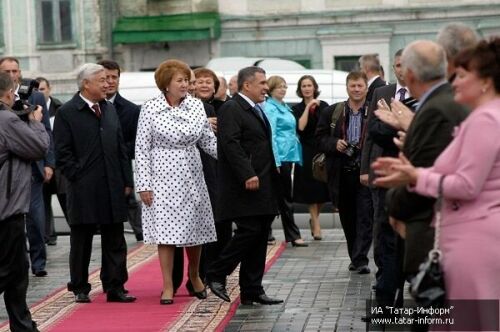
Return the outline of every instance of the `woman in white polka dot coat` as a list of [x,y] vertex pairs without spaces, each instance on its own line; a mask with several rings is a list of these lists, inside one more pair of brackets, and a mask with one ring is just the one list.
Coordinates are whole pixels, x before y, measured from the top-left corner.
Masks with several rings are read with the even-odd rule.
[[189,275],[197,297],[201,299],[206,298],[206,291],[198,273],[201,248],[201,244],[217,241],[211,205],[203,175],[202,164],[196,145],[216,159],[216,138],[210,127],[201,101],[192,97],[187,94],[190,74],[190,69],[185,63],[175,60],[168,60],[159,65],[155,73],[156,84],[163,93],[159,96],[145,103],[141,110],[139,121],[136,145],[136,159],[137,181],[136,189],[139,193],[143,204],[142,219],[145,244],[157,244],[163,279],[163,288],[160,304],[169,304],[173,302],[172,270],[174,250],[176,246],[186,247],[189,260]]

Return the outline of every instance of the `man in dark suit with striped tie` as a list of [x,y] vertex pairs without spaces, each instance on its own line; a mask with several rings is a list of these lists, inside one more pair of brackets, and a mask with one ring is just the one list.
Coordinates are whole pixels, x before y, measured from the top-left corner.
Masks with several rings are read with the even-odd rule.
[[217,183],[219,204],[216,205],[216,219],[221,222],[234,222],[237,227],[234,236],[222,251],[217,260],[210,265],[206,277],[208,285],[214,294],[226,301],[230,301],[225,286],[226,278],[241,262],[239,282],[242,304],[260,303],[269,305],[283,303],[281,299],[274,299],[267,296],[262,285],[266,257],[268,230],[278,210],[276,194],[278,175],[272,150],[270,126],[259,104],[264,101],[268,88],[264,69],[257,67],[248,67],[238,71],[238,93],[221,106],[218,116],[218,176]]
[[[382,86],[374,90],[373,97],[370,103],[369,110],[368,131],[362,153],[360,182],[365,185],[370,185],[376,176],[370,168],[371,163],[381,156],[397,156],[399,151],[393,140],[397,135],[397,130],[379,120],[374,114],[379,101],[383,100],[390,106],[392,99],[403,101],[410,97],[404,80],[401,62],[402,48],[394,54],[393,70],[397,79],[396,83]],[[372,201],[374,209],[374,260],[378,269],[376,275],[376,297],[381,301],[392,303],[398,284],[397,274],[398,270],[397,255],[397,236],[389,223],[389,218],[385,209],[385,197],[387,189],[370,186],[372,194]]]

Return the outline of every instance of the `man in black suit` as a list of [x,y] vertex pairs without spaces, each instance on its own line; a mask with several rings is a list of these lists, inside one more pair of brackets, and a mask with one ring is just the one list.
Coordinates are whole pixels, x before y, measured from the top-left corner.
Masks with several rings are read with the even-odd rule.
[[389,219],[385,207],[385,197],[387,189],[370,186],[375,177],[369,166],[379,157],[388,156],[397,157],[399,150],[393,140],[397,135],[397,131],[381,121],[374,115],[374,111],[378,108],[377,104],[382,98],[389,106],[392,99],[402,101],[409,98],[409,92],[404,80],[401,62],[402,48],[394,54],[393,69],[398,83],[382,86],[375,89],[369,106],[368,127],[362,154],[360,183],[369,186],[372,194],[372,202],[374,209],[374,260],[378,269],[376,275],[376,297],[379,301],[391,304],[398,286],[397,275],[398,270],[397,257],[397,236],[389,223]]
[[369,104],[371,102],[375,89],[382,86],[386,86],[386,82],[380,77],[381,67],[379,59],[376,54],[366,54],[361,56],[359,60],[360,71],[362,71],[367,76],[368,80],[368,90],[366,100]]
[[237,229],[234,236],[220,254],[218,259],[210,265],[207,276],[208,285],[214,294],[226,301],[230,301],[225,286],[226,277],[241,263],[239,280],[242,304],[251,304],[255,302],[263,304],[280,304],[282,300],[270,298],[265,294],[262,284],[266,256],[268,231],[272,221],[278,212],[276,190],[278,175],[272,151],[270,126],[262,110],[258,104],[264,101],[268,88],[264,69],[257,67],[245,67],[238,72],[238,93],[219,109],[218,119],[218,203],[216,207],[216,216],[219,221],[235,222]]
[[[36,162],[32,162],[32,177],[31,192],[30,209],[26,219],[27,234],[29,242],[30,250],[31,271],[37,277],[44,277],[48,274],[45,269],[46,263],[45,228],[45,215],[43,197],[43,183],[48,181],[52,178],[55,165],[54,151],[49,116],[43,94],[34,90],[28,98],[28,103],[32,105],[38,105],[42,107],[43,116],[42,121],[51,139],[51,143],[47,154],[45,158]],[[16,84],[16,101],[19,100],[19,89],[21,81],[21,72],[18,59],[13,57],[5,57],[0,59],[0,71],[8,73]]]
[[[446,79],[447,62],[445,53],[442,47],[431,41],[415,41],[405,48],[402,55],[402,62],[404,70],[404,79],[412,96],[419,100],[415,116],[408,129],[404,145],[403,152],[410,162],[417,167],[429,167],[452,140],[452,131],[468,116],[468,111],[461,105],[454,101],[452,88]],[[405,249],[404,272],[409,275],[414,275],[432,247],[434,232],[430,226],[433,216],[434,199],[410,192],[406,186],[401,186],[390,190],[387,195],[389,212],[393,224],[401,235],[405,238]]]
[[102,283],[107,286],[107,302],[133,302],[136,298],[125,294],[124,285],[128,278],[126,264],[127,248],[123,232],[123,224],[127,217],[125,197],[132,191],[133,179],[118,117],[113,105],[105,100],[107,88],[105,68],[96,64],[84,64],[78,71],[77,80],[80,91],[59,109],[54,125],[54,133],[57,158],[57,164],[68,181],[68,189],[67,193],[69,221],[71,230],[70,239],[70,280],[67,288],[75,294],[75,301],[81,303],[90,302],[89,294],[91,286],[88,282],[88,269],[91,256],[93,236],[99,224],[101,235],[102,259]]
[[[105,68],[108,87],[106,94],[106,99],[114,105],[119,118],[128,155],[130,162],[135,159],[135,145],[140,108],[139,106],[122,97],[119,92],[120,77],[121,71],[120,67],[117,62],[110,60],[102,60],[97,63]],[[141,216],[141,206],[135,198],[134,190],[127,196],[128,214],[128,220],[138,242],[143,240]]]
[[[47,245],[57,245],[57,236],[55,228],[54,218],[51,204],[52,200],[52,195],[56,194],[64,215],[67,221],[66,200],[65,181],[61,176],[60,172],[54,169],[54,176],[49,181],[44,183],[43,190],[43,194],[45,214],[45,241]],[[57,110],[62,106],[62,102],[56,98],[51,96],[51,86],[49,81],[43,77],[37,77],[36,80],[39,84],[38,91],[42,93],[44,96],[50,118],[51,129],[53,129],[53,124]]]

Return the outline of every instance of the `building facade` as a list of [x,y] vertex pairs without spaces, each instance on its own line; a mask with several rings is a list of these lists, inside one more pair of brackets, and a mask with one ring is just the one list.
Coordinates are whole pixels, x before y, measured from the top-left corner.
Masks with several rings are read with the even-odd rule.
[[19,58],[23,75],[32,77],[44,75],[53,83],[56,95],[66,100],[76,89],[74,71],[81,64],[107,58],[114,58],[128,71],[152,70],[162,61],[168,58],[178,58],[193,66],[204,66],[211,58],[228,56],[277,57],[295,60],[308,68],[349,70],[361,54],[378,53],[384,68],[389,69],[393,52],[415,39],[434,39],[440,27],[450,22],[462,22],[475,28],[481,36],[500,35],[500,0],[359,0],[355,2],[336,0],[288,0],[271,2],[267,0],[10,0],[0,0],[0,56],[11,55]]

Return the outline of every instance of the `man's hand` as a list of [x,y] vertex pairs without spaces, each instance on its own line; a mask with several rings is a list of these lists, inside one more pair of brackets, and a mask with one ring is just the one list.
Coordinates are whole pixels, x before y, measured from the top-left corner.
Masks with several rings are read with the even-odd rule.
[[401,152],[399,158],[385,157],[380,157],[372,164],[372,168],[378,176],[374,181],[375,185],[380,187],[389,188],[405,185],[415,185],[418,177],[418,171]]
[[398,137],[394,137],[393,140],[395,144],[401,152],[403,149],[404,143],[406,136],[406,132],[402,131],[398,131],[397,136],[398,134]]
[[340,139],[337,141],[337,145],[336,147],[339,152],[344,152],[347,147],[347,142],[344,140]]
[[153,201],[153,191],[145,191],[139,193],[141,200],[146,206],[151,206],[151,205]]
[[125,195],[128,196],[132,193],[132,187],[125,187]]
[[257,191],[259,188],[259,180],[257,176],[254,176],[245,181],[245,189],[251,191]]
[[40,122],[41,121],[43,117],[42,108],[40,105],[38,105],[33,112],[29,113],[28,118],[32,121],[36,121]]
[[361,174],[360,177],[360,183],[365,186],[368,186],[369,184],[369,175],[367,174]]
[[45,167],[44,168],[44,182],[46,183],[50,182],[51,178],[52,178],[53,174],[54,173],[52,168],[47,166]]
[[389,222],[395,232],[398,233],[401,238],[405,239],[406,237],[406,224],[403,222],[393,218],[394,217],[389,217]]
[[407,131],[414,117],[414,113],[405,105],[401,102],[397,100],[393,100],[391,103],[391,109],[392,113],[397,119],[400,128],[395,128],[398,129],[402,129],[403,131]]

